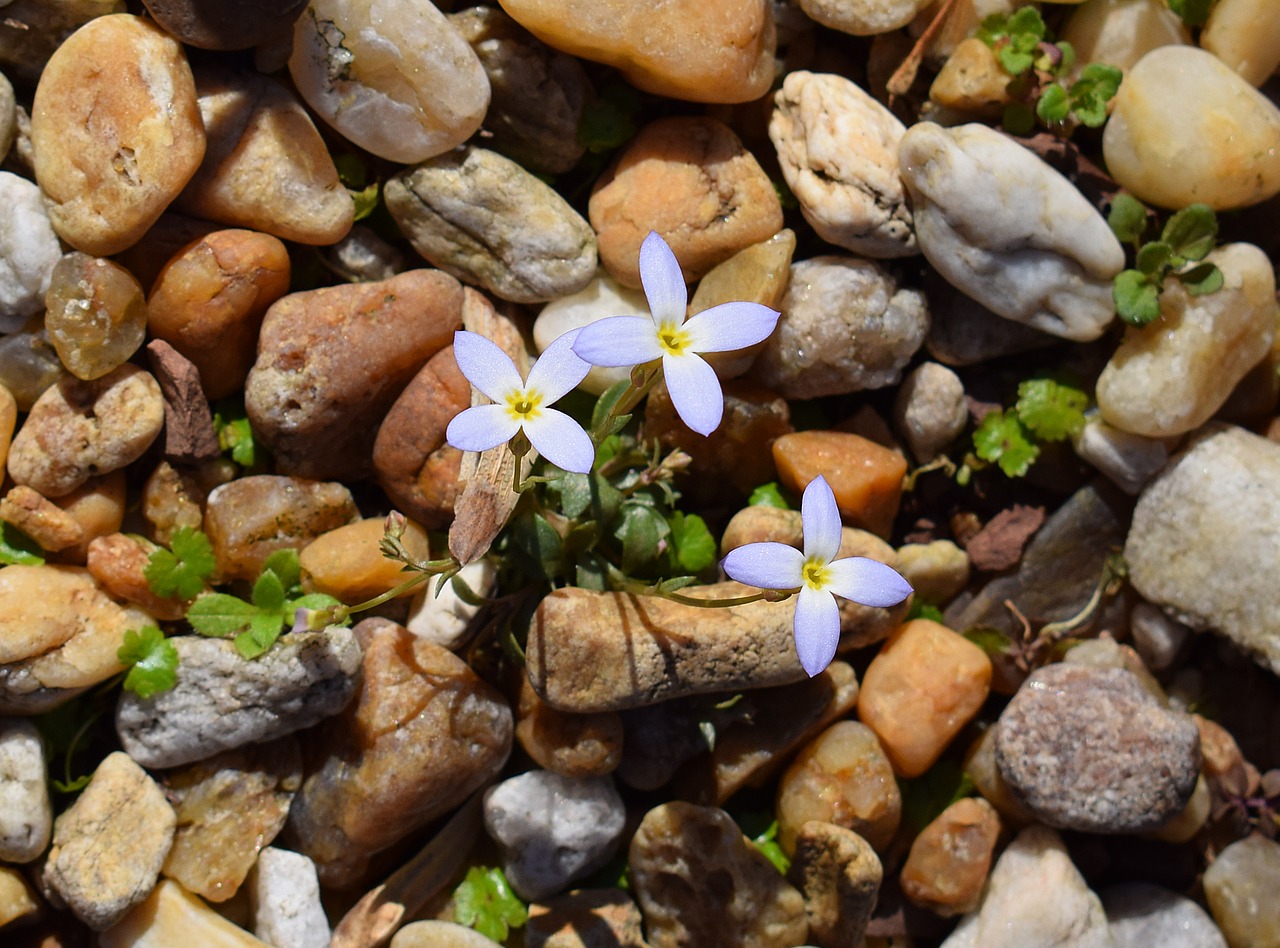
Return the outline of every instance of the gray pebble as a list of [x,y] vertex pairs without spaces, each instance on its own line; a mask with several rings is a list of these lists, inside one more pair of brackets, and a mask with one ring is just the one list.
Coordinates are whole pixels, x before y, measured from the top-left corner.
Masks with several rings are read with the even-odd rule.
[[1112,886],[1101,894],[1115,948],[1151,948],[1155,946],[1169,946],[1173,948],[1226,948],[1227,943],[1209,915],[1193,900],[1153,884],[1137,882]]

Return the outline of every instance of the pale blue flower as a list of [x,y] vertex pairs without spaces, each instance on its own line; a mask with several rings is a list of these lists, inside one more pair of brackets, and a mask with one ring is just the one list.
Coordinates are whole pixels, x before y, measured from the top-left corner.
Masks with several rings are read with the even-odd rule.
[[763,341],[774,331],[780,314],[758,303],[732,302],[712,307],[686,320],[687,289],[675,255],[657,232],[650,232],[643,242],[639,258],[640,276],[651,312],[651,316],[620,316],[601,319],[581,329],[573,350],[590,364],[607,367],[643,365],[660,359],[667,387],[676,411],[687,426],[705,437],[717,428],[723,415],[723,394],[714,370],[699,354],[741,349]]
[[568,415],[549,406],[580,384],[590,368],[572,349],[577,329],[558,337],[540,356],[524,381],[510,357],[483,335],[466,331],[455,332],[454,357],[465,378],[495,404],[470,407],[457,415],[448,425],[446,441],[462,451],[483,451],[510,440],[522,430],[533,448],[555,465],[576,473],[590,473],[595,457],[594,445],[582,427]]
[[821,475],[808,484],[802,498],[803,551],[778,542],[749,543],[728,553],[722,564],[727,575],[742,583],[766,589],[798,591],[794,620],[794,638],[800,662],[811,678],[826,668],[834,657],[840,634],[840,617],[835,595],[872,607],[888,607],[903,601],[913,589],[892,567],[866,557],[835,558],[841,543],[841,520],[832,490]]

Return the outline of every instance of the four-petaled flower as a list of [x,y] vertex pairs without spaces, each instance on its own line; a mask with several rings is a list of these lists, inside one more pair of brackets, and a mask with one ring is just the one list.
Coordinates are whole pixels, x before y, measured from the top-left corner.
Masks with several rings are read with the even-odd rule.
[[749,543],[730,552],[722,563],[727,575],[742,583],[766,589],[799,591],[794,617],[794,640],[801,664],[811,677],[824,670],[834,657],[840,633],[840,617],[835,595],[872,607],[888,607],[903,601],[913,589],[892,567],[865,557],[835,558],[841,542],[841,522],[833,492],[822,475],[808,483],[802,498],[803,552],[785,544],[774,542]]
[[723,396],[715,371],[699,354],[739,349],[764,341],[775,329],[780,314],[760,304],[740,301],[721,304],[697,314],[686,322],[687,289],[675,254],[656,232],[650,232],[643,242],[639,258],[639,272],[652,316],[612,316],[582,327],[573,348],[578,355],[593,365],[611,367],[642,365],[659,359],[674,408],[687,426],[705,437],[717,428],[723,415]]
[[567,414],[549,407],[579,384],[591,368],[572,349],[578,330],[560,336],[545,350],[529,372],[527,381],[522,380],[513,360],[495,344],[481,334],[465,331],[455,332],[454,352],[458,367],[471,384],[495,403],[470,407],[454,417],[447,428],[446,441],[462,451],[483,451],[509,440],[522,430],[532,446],[543,456],[564,470],[582,474],[589,473],[595,460],[595,448],[583,428]]

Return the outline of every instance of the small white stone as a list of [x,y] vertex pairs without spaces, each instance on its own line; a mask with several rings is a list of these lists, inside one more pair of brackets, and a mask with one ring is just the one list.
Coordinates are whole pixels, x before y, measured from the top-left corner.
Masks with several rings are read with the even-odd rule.
[[303,854],[267,846],[259,853],[251,882],[250,894],[254,921],[254,934],[276,948],[327,948],[332,934],[321,901],[317,873],[313,861]]
[[42,738],[36,728],[28,719],[0,719],[0,861],[21,864],[30,862],[42,854],[48,844],[52,830],[52,812],[48,789]]
[[1164,945],[1173,948],[1227,948],[1227,943],[1207,913],[1193,901],[1177,893],[1149,883],[1135,882],[1112,886],[1101,894],[1116,948],[1151,948]]
[[44,297],[54,267],[62,255],[61,247],[47,215],[40,190],[35,183],[8,172],[0,172],[0,332],[8,333],[20,329],[26,318],[44,309]]
[[831,29],[860,36],[871,36],[890,32],[910,23],[919,11],[930,5],[931,0],[799,0],[800,8],[813,20]]
[[1272,0],[1219,0],[1213,7],[1200,35],[1200,45],[1215,55],[1253,86],[1261,86],[1280,66],[1280,7]]
[[1159,471],[1168,459],[1169,454],[1164,441],[1124,431],[1106,422],[1095,410],[1087,415],[1085,427],[1073,437],[1073,445],[1078,456],[1098,470],[1129,495],[1136,495]]
[[[623,287],[602,271],[581,291],[554,301],[543,307],[533,326],[534,343],[539,352],[543,351],[563,333],[585,326],[605,317],[624,315],[649,315],[648,303],[642,291]],[[627,367],[611,368],[593,367],[578,388],[593,395],[601,394],[614,383],[628,379],[630,371]]]
[[[435,596],[435,582],[429,582],[413,598],[405,625],[415,635],[447,649],[455,649],[463,640],[469,623],[479,608],[462,600],[454,590],[452,583],[446,583],[439,595]],[[487,596],[492,590],[496,577],[496,568],[486,560],[478,560],[463,567],[458,574],[459,578],[469,586],[472,591],[481,596]]]
[[926,462],[931,460],[962,432],[968,421],[968,411],[963,383],[954,371],[936,362],[925,362],[910,373],[900,387],[894,406],[895,425],[918,461]]

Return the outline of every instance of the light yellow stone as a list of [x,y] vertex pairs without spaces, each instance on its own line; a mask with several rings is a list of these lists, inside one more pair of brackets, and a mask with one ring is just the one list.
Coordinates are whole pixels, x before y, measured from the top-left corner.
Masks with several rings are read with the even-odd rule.
[[1280,899],[1275,899],[1275,880],[1280,877],[1280,843],[1255,833],[1226,847],[1204,873],[1203,883],[1206,899],[1213,917],[1232,948],[1260,948],[1280,943]]
[[[311,591],[325,593],[352,605],[382,594],[411,578],[410,574],[402,572],[404,563],[385,557],[379,547],[385,533],[385,519],[369,518],[331,530],[312,541],[300,551],[299,558],[305,582]],[[401,539],[409,553],[418,560],[430,559],[426,533],[418,524],[408,521]]]
[[1219,0],[1213,7],[1200,35],[1200,45],[1215,55],[1254,86],[1261,86],[1280,66],[1280,3],[1275,0]]
[[1198,779],[1194,790],[1184,809],[1169,822],[1150,835],[1155,839],[1177,845],[1188,842],[1197,834],[1207,821],[1210,815],[1213,803],[1208,783],[1202,774]]
[[98,941],[100,948],[171,948],[181,945],[204,948],[271,948],[267,944],[225,919],[175,882],[164,879],[146,900],[137,906],[115,926],[101,934]]
[[945,605],[968,584],[971,568],[968,554],[951,540],[937,540],[927,544],[906,544],[898,549],[897,569],[911,585],[917,595],[925,601],[937,605]]
[[932,102],[940,106],[964,112],[984,114],[997,113],[1011,99],[1007,90],[1010,78],[988,45],[975,37],[968,37],[957,45],[930,86],[929,97]]
[[17,413],[16,399],[6,386],[0,385],[0,469],[4,468],[16,423]]
[[1158,0],[1087,0],[1074,10],[1064,27],[1060,39],[1072,43],[1076,53],[1076,73],[1088,63],[1099,62],[1114,66],[1126,72],[1148,52],[1162,46],[1188,44],[1192,41],[1189,33],[1179,17]]
[[39,902],[21,872],[11,866],[0,866],[0,929],[16,920],[35,913],[39,907]]

